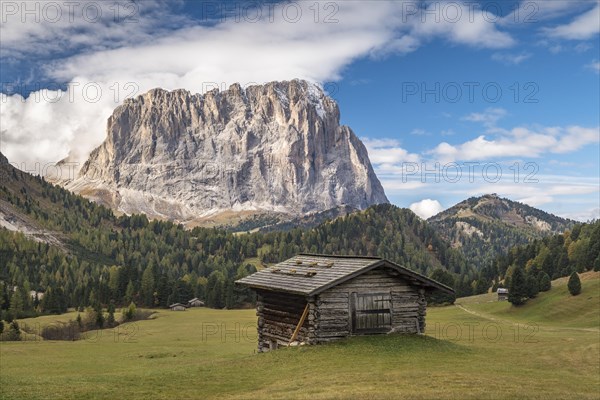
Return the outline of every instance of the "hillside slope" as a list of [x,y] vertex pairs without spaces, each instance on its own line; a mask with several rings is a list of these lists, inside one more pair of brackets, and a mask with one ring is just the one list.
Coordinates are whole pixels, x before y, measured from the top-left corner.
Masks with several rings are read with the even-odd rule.
[[[464,271],[464,260],[411,211],[383,204],[309,229],[296,229],[286,232],[236,234],[220,229],[195,228],[187,231],[183,226],[163,221],[150,221],[143,215],[115,216],[111,210],[19,170],[6,162],[0,164],[1,179],[0,184],[0,215],[3,221],[25,221],[37,231],[51,233],[60,243],[39,243],[34,235],[27,236],[29,228],[20,233],[22,224],[11,223],[12,230],[0,228],[0,251],[2,258],[0,265],[0,295],[4,298],[3,309],[7,311],[12,294],[7,289],[15,285],[41,291],[56,290],[61,293],[60,307],[54,311],[64,310],[68,306],[86,306],[95,302],[125,304],[134,301],[139,305],[162,306],[196,297],[205,298],[208,306],[233,308],[248,303],[252,299],[247,291],[235,289],[232,282],[255,270],[248,260],[253,259],[268,263],[281,261],[301,251],[335,254],[379,255],[422,273],[430,273],[433,268],[450,269],[458,273]],[[23,311],[33,311],[33,304],[25,298]]]
[[574,225],[574,221],[568,220],[518,202],[498,197],[495,193],[478,197],[473,197],[459,203],[428,219],[429,223],[435,228],[442,237],[451,243],[453,247],[458,248],[478,269],[488,265],[498,256],[515,246],[527,243],[531,240],[562,232]]
[[508,320],[512,322],[533,323],[554,326],[586,328],[600,328],[600,272],[591,271],[580,274],[582,285],[582,294],[575,296],[570,295],[567,288],[568,276],[552,281],[552,289],[547,292],[541,292],[535,299],[529,299],[525,305],[517,307],[513,306],[507,301],[497,301],[497,293],[490,293],[457,299],[456,304],[481,315],[501,320]]

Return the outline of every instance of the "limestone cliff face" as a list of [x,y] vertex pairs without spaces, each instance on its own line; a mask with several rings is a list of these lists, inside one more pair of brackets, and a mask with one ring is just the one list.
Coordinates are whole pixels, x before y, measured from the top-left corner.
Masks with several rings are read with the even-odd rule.
[[221,93],[217,89],[201,95],[182,90],[169,91],[154,89],[121,105],[108,120],[107,137],[104,143],[93,151],[75,181],[65,182],[67,188],[126,213],[145,213],[152,217],[164,218],[183,222],[221,213],[258,212],[276,212],[295,216],[346,205],[361,209],[373,204],[389,202],[371,166],[366,149],[349,127],[339,125],[339,108],[318,86],[296,79],[289,82],[274,82],[242,89],[237,83]]

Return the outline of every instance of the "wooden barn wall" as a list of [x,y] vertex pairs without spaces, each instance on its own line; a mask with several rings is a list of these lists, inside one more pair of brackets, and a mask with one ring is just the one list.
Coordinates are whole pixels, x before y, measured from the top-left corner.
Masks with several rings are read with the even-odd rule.
[[[279,345],[287,345],[302,315],[307,302],[306,297],[290,294],[265,291],[259,291],[257,302],[258,330],[258,351],[263,352],[272,349],[274,340]],[[308,316],[304,322],[296,338],[297,342],[304,342],[313,343],[314,331],[310,326],[314,320],[314,301],[310,306]]]
[[313,325],[316,342],[325,342],[342,338],[352,334],[352,321],[350,308],[351,296],[353,292],[360,293],[390,293],[391,301],[391,331],[405,333],[413,333],[424,332],[425,326],[426,302],[423,290],[415,286],[411,286],[394,271],[386,268],[379,268],[361,275],[351,280],[327,290],[316,297],[315,306],[315,324]]

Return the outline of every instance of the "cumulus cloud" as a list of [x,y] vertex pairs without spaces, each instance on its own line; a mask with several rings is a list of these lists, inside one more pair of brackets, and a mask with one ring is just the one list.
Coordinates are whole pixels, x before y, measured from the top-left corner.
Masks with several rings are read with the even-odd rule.
[[370,159],[373,164],[379,164],[386,165],[397,164],[405,162],[419,162],[420,158],[419,154],[411,153],[401,147],[399,141],[394,139],[373,139],[366,137],[361,138],[361,139],[367,149]]
[[568,127],[548,127],[535,130],[523,127],[516,127],[497,138],[490,139],[483,135],[460,144],[452,145],[446,142],[441,143],[427,153],[442,162],[485,160],[513,157],[539,157],[546,153],[564,153],[576,151],[587,145],[600,142],[600,127],[590,128],[578,126],[570,126]]
[[[230,18],[198,22],[176,13],[170,3],[157,0],[133,3],[139,8],[134,25],[115,22],[113,15],[108,14],[94,25],[81,18],[59,23],[18,24],[12,14],[2,26],[3,56],[17,58],[57,52],[62,57],[64,51],[77,53],[72,56],[44,63],[45,79],[68,83],[68,96],[57,90],[48,92],[49,97],[57,100],[50,101],[39,92],[24,100],[15,95],[4,96],[0,114],[2,122],[2,150],[12,161],[55,161],[69,154],[79,162],[104,139],[106,122],[112,110],[130,95],[140,94],[154,87],[169,89],[183,88],[195,92],[203,92],[214,87],[225,88],[236,81],[245,84],[299,78],[321,83],[340,79],[343,68],[358,58],[385,54],[411,52],[432,38],[442,38],[453,43],[477,47],[504,48],[515,43],[508,33],[500,31],[494,22],[485,19],[479,9],[474,9],[472,20],[466,9],[461,19],[452,23],[430,16],[422,20],[420,12],[406,13],[406,5],[416,3],[391,1],[320,3],[321,9],[328,3],[339,7],[328,21],[323,12],[315,22],[314,3],[295,2],[293,6],[302,8],[299,20],[291,11],[285,14],[284,9],[288,4],[264,5],[259,18],[251,20]],[[391,160],[415,157],[396,148]],[[101,91],[101,96],[94,96],[94,91]]]
[[184,15],[173,12],[183,3],[179,0],[168,2],[161,0],[146,0],[140,3],[129,0],[117,0],[109,2],[100,2],[93,0],[82,0],[75,2],[45,2],[41,1],[19,2],[2,2],[2,17],[0,21],[0,35],[3,39],[0,54],[3,58],[10,57],[19,59],[35,53],[36,58],[59,54],[66,54],[71,51],[95,51],[148,41],[158,34],[162,34],[172,29],[190,24],[193,21]]
[[408,208],[420,217],[424,219],[428,219],[430,217],[435,215],[444,210],[443,206],[441,205],[439,201],[430,199],[423,199],[423,200],[411,204]]
[[586,40],[595,37],[600,31],[600,5],[597,5],[596,7],[578,16],[569,23],[551,28],[546,28],[542,31],[550,37],[571,40]]

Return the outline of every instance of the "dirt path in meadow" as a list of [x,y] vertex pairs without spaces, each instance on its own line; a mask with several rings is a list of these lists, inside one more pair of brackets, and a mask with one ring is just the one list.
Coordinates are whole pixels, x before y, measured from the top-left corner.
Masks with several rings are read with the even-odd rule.
[[[507,324],[511,325],[527,326],[531,326],[531,323],[525,323],[512,321],[505,319],[494,317],[488,314],[482,313],[472,310],[471,310],[460,304],[455,304],[455,306],[468,313],[484,319]],[[537,323],[533,323],[536,325],[543,326],[547,330],[555,330],[560,331],[569,330],[573,330],[589,332],[600,333],[600,328],[588,328],[566,327],[558,327],[550,325],[546,325]]]

